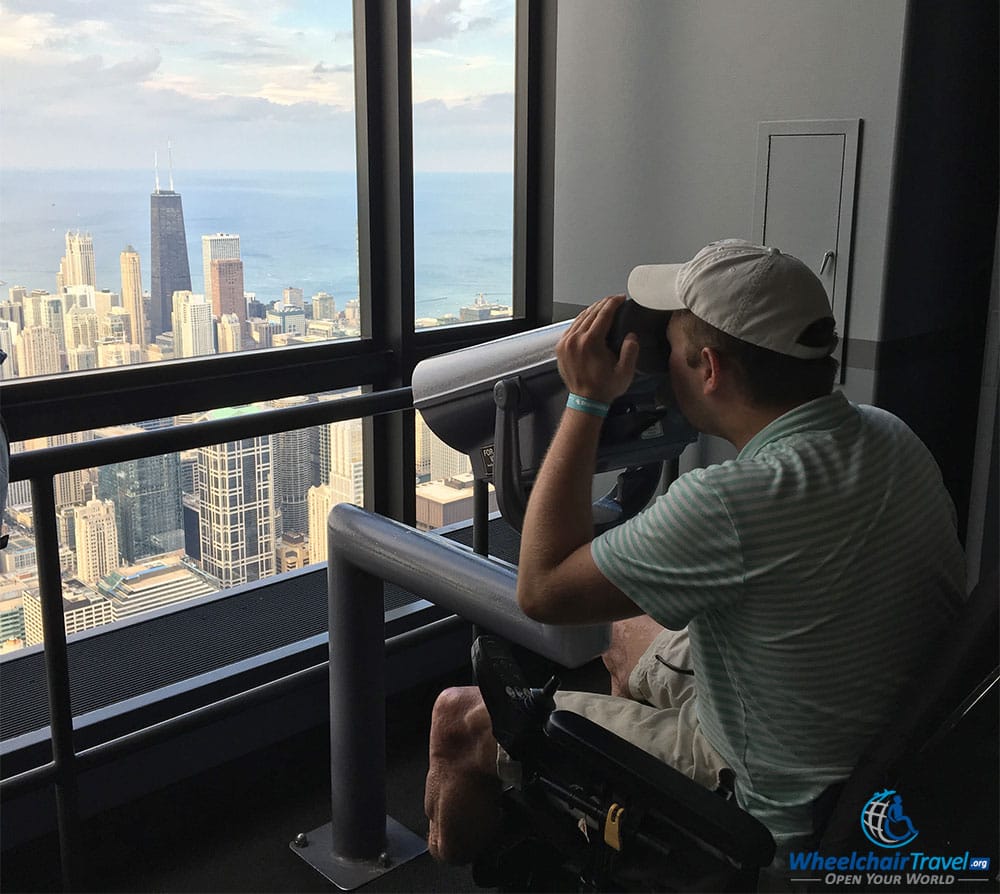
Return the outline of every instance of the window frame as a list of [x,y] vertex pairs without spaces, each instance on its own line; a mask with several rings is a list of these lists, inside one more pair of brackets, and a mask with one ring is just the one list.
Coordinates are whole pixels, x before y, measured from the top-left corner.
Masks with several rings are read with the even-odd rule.
[[[424,358],[474,345],[551,322],[555,4],[554,0],[517,0],[517,32],[515,44],[515,119],[513,319],[414,331],[413,189],[410,0],[354,0],[355,77],[359,235],[359,296],[362,308],[362,338],[325,344],[264,349],[245,353],[181,359],[0,383],[0,406],[9,437],[13,441],[148,420],[150,406],[164,417],[320,391],[362,386],[374,391],[409,386],[413,368]],[[415,464],[412,411],[365,421],[366,507],[414,525],[415,499],[409,469]]]

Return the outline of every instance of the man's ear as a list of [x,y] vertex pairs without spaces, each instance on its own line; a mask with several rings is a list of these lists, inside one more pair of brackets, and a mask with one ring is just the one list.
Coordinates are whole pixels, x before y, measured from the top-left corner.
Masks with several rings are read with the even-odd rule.
[[703,391],[706,395],[715,392],[721,387],[722,363],[720,354],[714,349],[710,347],[703,347],[700,354],[701,364],[699,368],[702,379]]

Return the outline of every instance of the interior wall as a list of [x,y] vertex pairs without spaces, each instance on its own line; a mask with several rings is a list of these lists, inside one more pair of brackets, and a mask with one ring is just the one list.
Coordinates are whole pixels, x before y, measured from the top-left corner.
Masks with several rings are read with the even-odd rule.
[[[967,513],[993,235],[989,215],[996,210],[996,118],[996,4],[955,5],[937,0],[840,0],[742,0],[738,3],[685,0],[571,0],[558,5],[553,297],[558,319],[606,294],[623,291],[628,273],[636,264],[685,260],[710,240],[752,234],[758,122],[771,120],[862,119],[845,341],[844,391],[853,401],[877,403],[900,414],[927,442],[942,468],[964,527]],[[725,460],[736,453],[719,439],[704,438],[684,457],[682,468]]]
[[749,236],[753,210],[758,122],[771,119],[864,118],[855,235],[850,336],[857,338],[878,338],[878,302],[864,300],[881,292],[906,8],[903,1],[830,3],[826,0],[745,0],[739,3],[706,3],[695,0],[637,0],[609,3],[599,0],[573,0],[558,7],[555,253],[554,300],[579,305],[623,288],[629,270],[639,263],[685,260],[711,239]]
[[[744,0],[738,4],[651,0],[607,3],[602,0],[573,0],[559,5],[555,161],[554,302],[562,318],[605,294],[623,291],[629,270],[641,263],[686,260],[710,240],[751,235],[758,122],[768,120],[863,118],[847,330],[842,337],[877,340],[881,324],[878,297],[882,292],[906,7],[903,1],[829,3],[825,0]],[[846,370],[845,389],[852,399],[870,401],[874,379],[868,370]],[[733,454],[727,443],[703,438],[695,464],[722,460]]]

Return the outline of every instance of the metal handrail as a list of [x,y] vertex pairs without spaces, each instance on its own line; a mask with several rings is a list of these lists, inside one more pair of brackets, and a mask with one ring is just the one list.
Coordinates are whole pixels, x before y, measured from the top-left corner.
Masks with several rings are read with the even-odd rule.
[[[328,674],[329,660],[324,661],[266,682],[202,706],[82,750],[75,755],[78,771],[90,770],[126,756],[158,742],[201,727],[252,706],[275,699],[304,685],[325,680]],[[458,630],[467,625],[466,621],[457,615],[452,615],[385,639],[385,655],[392,655],[438,636]],[[55,762],[50,762],[0,780],[0,797],[7,799],[20,796],[56,780]]]
[[196,422],[180,426],[106,438],[94,441],[44,448],[11,455],[10,481],[18,481],[146,457],[168,454],[238,439],[408,409],[412,407],[412,389],[407,387],[393,389],[297,406],[264,410],[232,418]]
[[610,642],[610,624],[557,627],[531,620],[519,610],[516,599],[516,567],[344,502],[334,507],[328,517],[328,580],[330,653],[329,674],[330,684],[331,822],[304,836],[297,848],[300,856],[343,889],[350,890],[423,851],[423,842],[386,815],[384,695],[385,671],[381,640],[380,596],[384,582],[393,583],[564,666],[577,668],[601,654]]
[[[64,890],[72,890],[76,879],[76,850],[79,839],[79,809],[78,778],[82,754],[75,747],[53,476],[64,472],[173,452],[313,425],[400,411],[412,407],[412,390],[404,387],[301,406],[272,409],[220,420],[208,420],[174,428],[140,432],[95,441],[41,449],[11,456],[10,481],[29,480],[31,488],[44,642],[44,652],[53,760],[37,776],[53,781]],[[148,741],[141,731],[102,746],[100,751],[86,760],[102,762]],[[211,713],[185,715],[157,725],[155,735],[164,735],[204,721]],[[25,779],[0,788],[3,796],[25,785]],[[243,703],[237,697],[227,703],[226,711],[238,709]]]

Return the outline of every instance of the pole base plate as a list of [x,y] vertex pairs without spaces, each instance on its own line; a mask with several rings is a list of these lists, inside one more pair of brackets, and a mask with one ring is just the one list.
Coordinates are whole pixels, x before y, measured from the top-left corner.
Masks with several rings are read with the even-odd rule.
[[290,845],[290,849],[341,890],[351,891],[428,851],[426,841],[392,818],[386,816],[386,851],[376,859],[369,861],[348,859],[335,855],[332,851],[332,822],[303,835],[298,836]]

